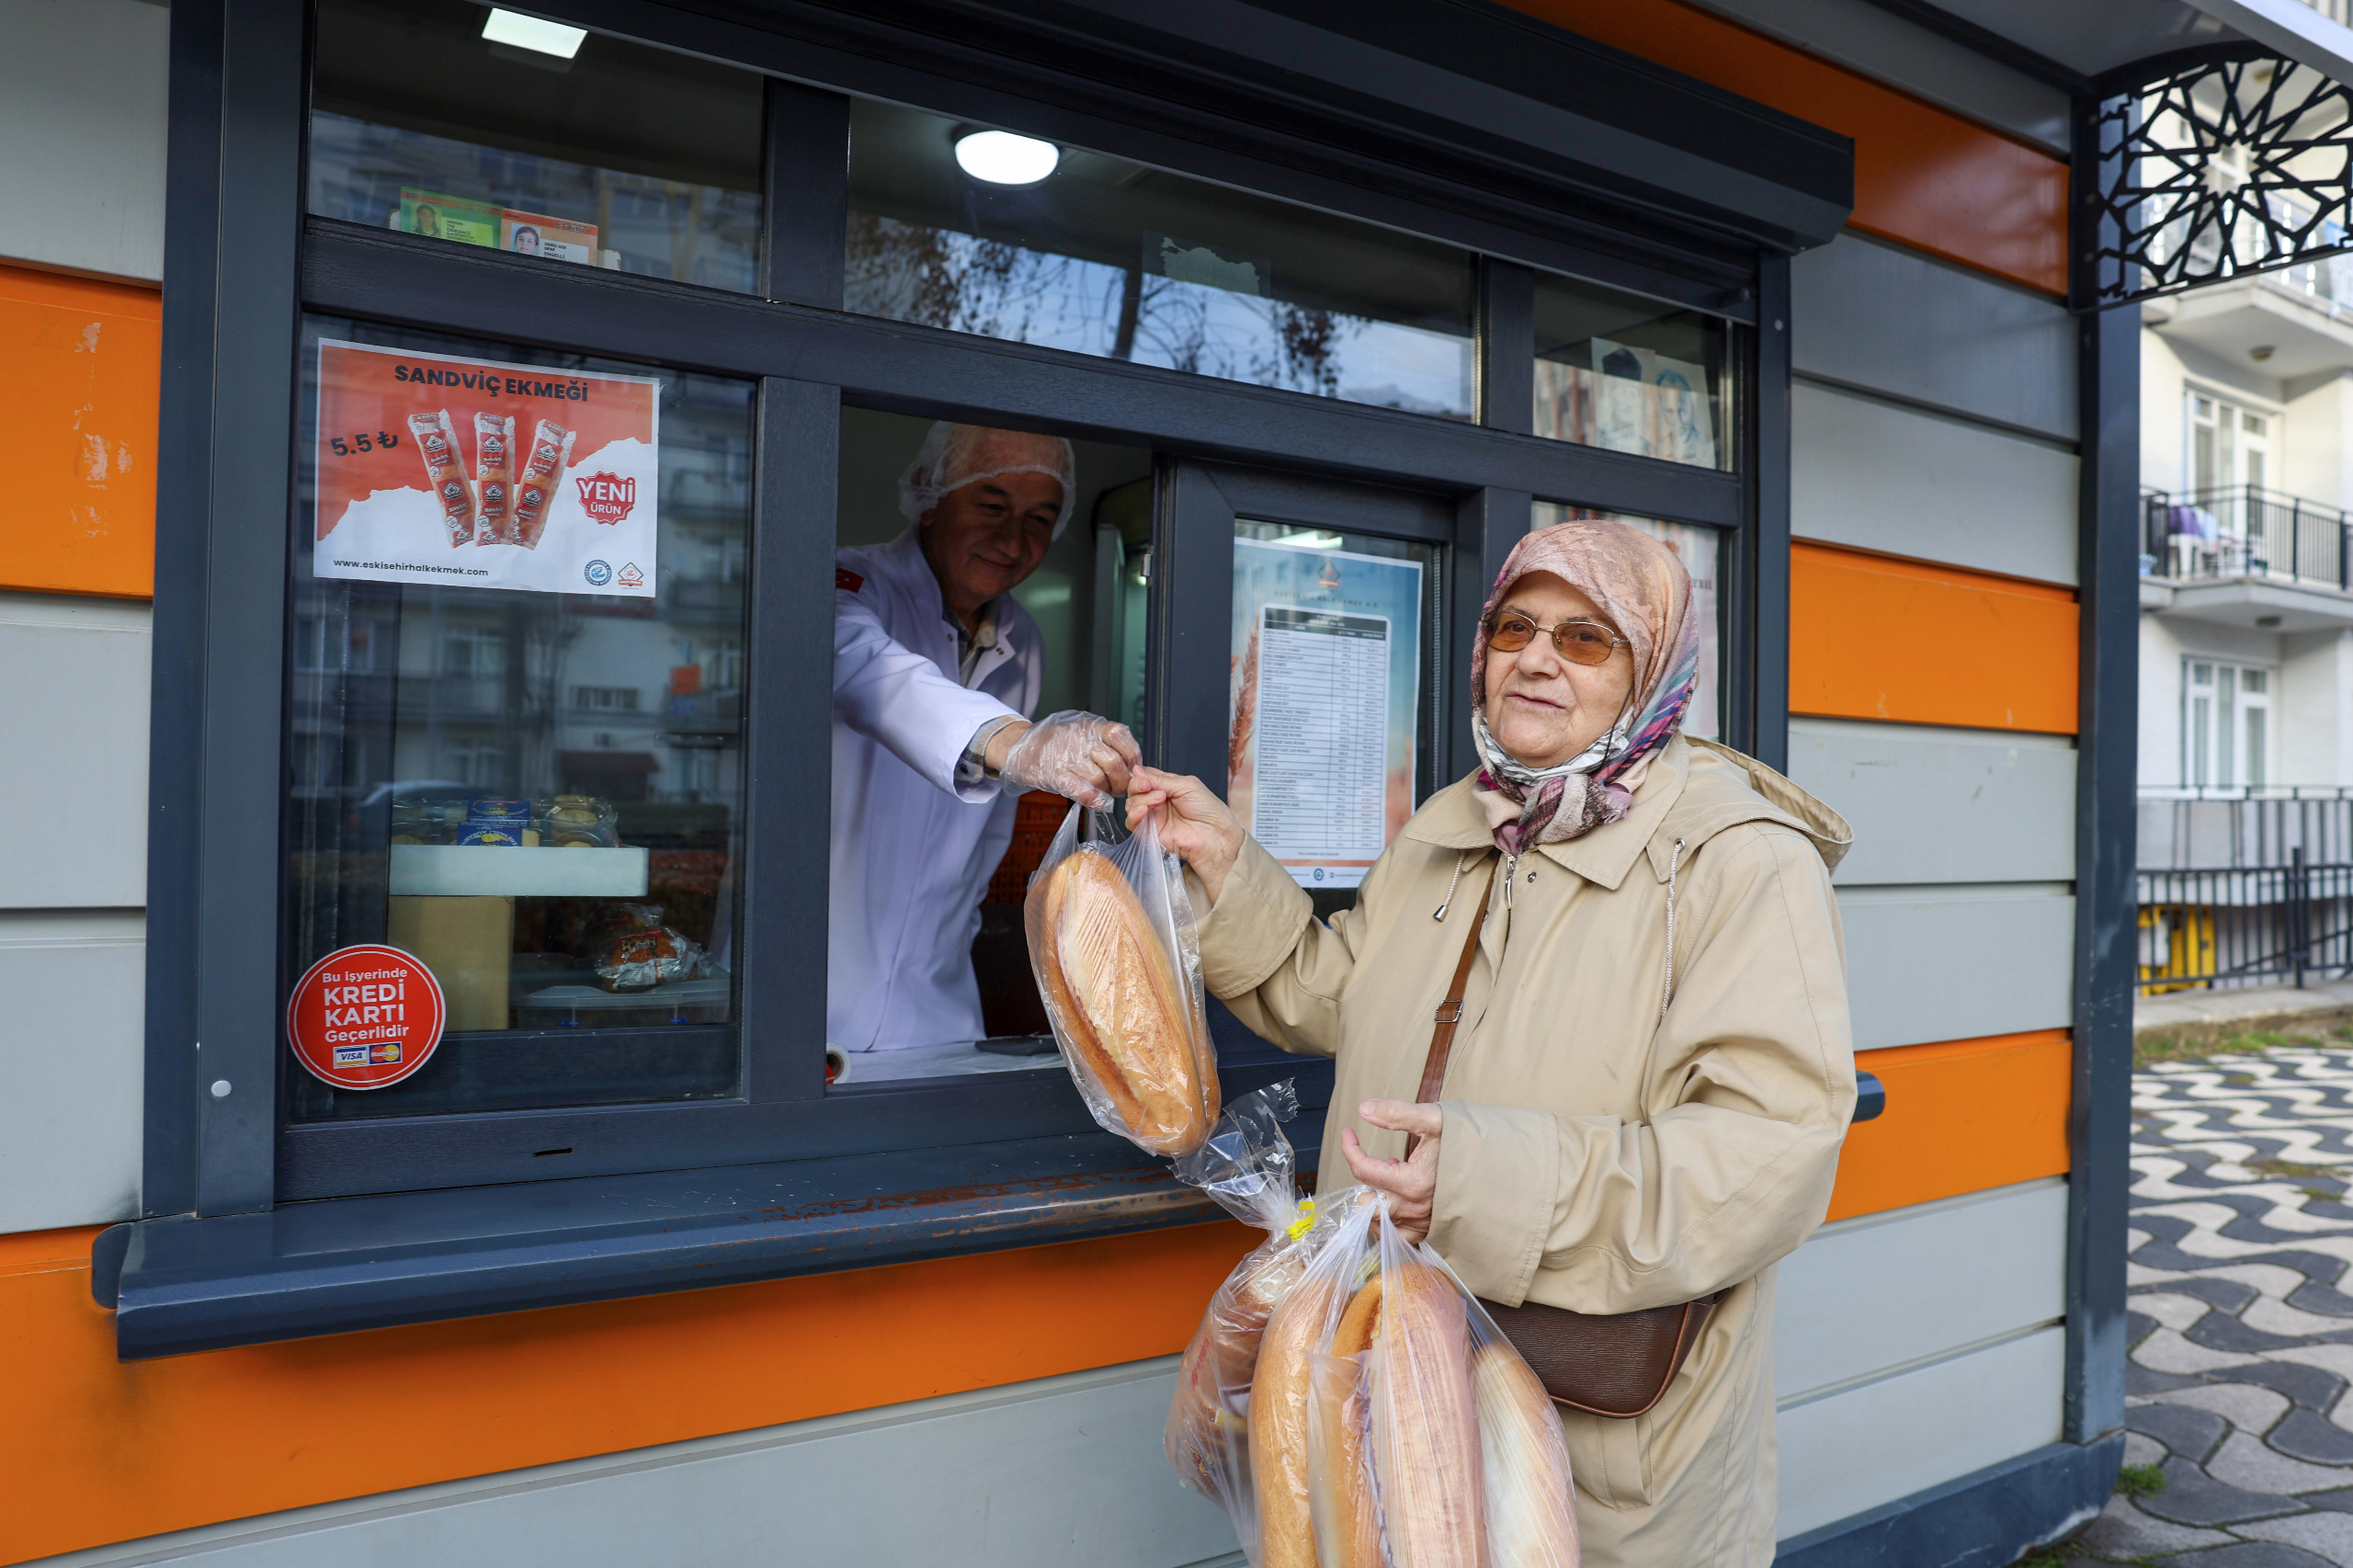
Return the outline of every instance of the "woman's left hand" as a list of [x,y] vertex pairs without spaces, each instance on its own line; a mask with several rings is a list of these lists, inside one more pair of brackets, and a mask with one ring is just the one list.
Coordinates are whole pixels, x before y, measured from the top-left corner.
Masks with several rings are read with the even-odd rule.
[[1342,1152],[1356,1180],[1389,1195],[1392,1219],[1403,1237],[1416,1244],[1426,1238],[1431,1222],[1442,1120],[1441,1108],[1437,1104],[1374,1098],[1359,1106],[1359,1118],[1372,1126],[1419,1136],[1421,1141],[1409,1160],[1390,1160],[1372,1157],[1364,1151],[1352,1128],[1342,1129]]

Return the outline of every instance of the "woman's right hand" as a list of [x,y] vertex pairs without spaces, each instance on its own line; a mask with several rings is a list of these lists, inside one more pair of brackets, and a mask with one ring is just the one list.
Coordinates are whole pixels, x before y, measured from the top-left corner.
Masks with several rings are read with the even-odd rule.
[[1199,880],[1212,906],[1222,894],[1223,883],[1245,839],[1243,828],[1228,806],[1197,778],[1139,767],[1132,768],[1127,801],[1127,824],[1131,832],[1139,827],[1147,812],[1159,809],[1158,835],[1163,846],[1178,855]]

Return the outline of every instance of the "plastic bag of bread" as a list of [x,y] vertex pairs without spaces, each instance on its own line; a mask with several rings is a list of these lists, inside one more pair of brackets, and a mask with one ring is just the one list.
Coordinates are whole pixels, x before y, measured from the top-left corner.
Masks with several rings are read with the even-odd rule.
[[1243,1096],[1227,1106],[1210,1141],[1175,1164],[1177,1179],[1201,1188],[1238,1219],[1269,1233],[1268,1239],[1234,1267],[1212,1297],[1180,1361],[1177,1384],[1165,1431],[1165,1449],[1183,1483],[1227,1508],[1244,1530],[1255,1513],[1249,1495],[1247,1408],[1261,1337],[1270,1312],[1303,1274],[1316,1244],[1314,1200],[1298,1195],[1294,1151],[1279,1125],[1299,1110],[1294,1085],[1289,1080]]
[[1256,1512],[1256,1568],[1577,1568],[1579,1552],[1569,1460],[1561,1426],[1537,1377],[1435,1251],[1403,1241],[1390,1222],[1385,1199],[1358,1187],[1326,1199],[1344,1218],[1267,1323],[1254,1381],[1248,1421]]
[[1030,880],[1024,906],[1030,960],[1049,1019],[1070,1071],[1097,1123],[1154,1154],[1177,1157],[1201,1146],[1219,1119],[1222,1094],[1207,1024],[1194,917],[1176,858],[1162,852],[1153,819],[1120,841],[1114,817],[1073,806]]

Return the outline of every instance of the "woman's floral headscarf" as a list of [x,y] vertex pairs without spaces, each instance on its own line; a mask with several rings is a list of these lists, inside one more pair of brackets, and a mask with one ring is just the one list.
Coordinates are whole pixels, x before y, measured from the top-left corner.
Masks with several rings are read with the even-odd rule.
[[1536,571],[1551,573],[1586,594],[1629,643],[1634,669],[1628,707],[1615,726],[1577,756],[1544,769],[1530,768],[1511,756],[1494,740],[1486,723],[1484,679],[1488,652],[1483,631],[1475,642],[1471,675],[1473,733],[1483,765],[1472,790],[1504,852],[1571,839],[1625,815],[1653,758],[1680,726],[1696,684],[1699,636],[1688,573],[1673,549],[1636,527],[1618,521],[1588,519],[1533,530],[1510,553],[1482,611],[1482,626],[1519,579]]

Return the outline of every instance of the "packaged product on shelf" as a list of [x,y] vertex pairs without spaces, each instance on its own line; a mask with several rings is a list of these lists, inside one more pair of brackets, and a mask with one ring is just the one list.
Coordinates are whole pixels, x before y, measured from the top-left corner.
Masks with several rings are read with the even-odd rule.
[[542,813],[543,842],[556,847],[613,847],[618,846],[617,813],[611,802],[597,797],[575,794],[556,796],[547,803]]
[[466,477],[464,464],[449,414],[446,409],[410,415],[407,422],[426,467],[430,489],[441,507],[452,548],[471,542],[474,537],[474,497]]
[[536,846],[540,836],[532,825],[533,814],[531,801],[519,800],[477,799],[467,802],[465,818],[457,839],[458,845],[474,846]]
[[663,905],[641,903],[617,903],[607,905],[587,927],[585,954],[603,990],[618,993],[645,991],[665,983],[697,978],[704,972],[707,958],[699,944],[664,924]]
[[1151,818],[1133,835],[1110,844],[1119,828],[1112,817],[1074,805],[1029,885],[1024,916],[1031,961],[1051,1025],[1075,1082],[1097,1123],[1155,1154],[1176,1156],[1198,1148],[1217,1120],[1222,1093],[1207,1024],[1194,918],[1175,857],[1163,853]]

